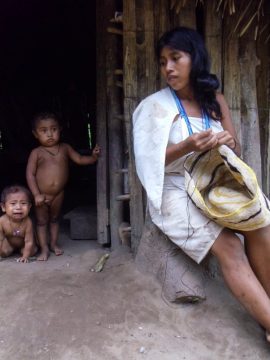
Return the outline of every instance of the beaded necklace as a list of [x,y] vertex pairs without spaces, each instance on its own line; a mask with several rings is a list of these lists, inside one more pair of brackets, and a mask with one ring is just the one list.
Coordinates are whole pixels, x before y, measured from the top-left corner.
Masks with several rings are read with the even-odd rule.
[[16,229],[12,226],[11,222],[9,217],[8,216],[9,223],[12,233],[13,236],[20,236],[21,234],[21,228],[24,223],[24,219],[21,221]]
[[60,143],[58,144],[58,148],[56,152],[57,153],[53,153],[53,152],[49,150],[45,147],[42,146],[42,150],[46,151],[48,153],[53,156],[57,156],[59,152],[60,148]]
[[[192,135],[193,133],[193,132],[189,119],[183,106],[175,91],[171,88],[170,89],[176,103],[179,113],[180,116],[184,119],[188,129],[189,135]],[[202,116],[205,129],[206,130],[210,128],[210,123],[208,115],[203,111],[202,112]]]

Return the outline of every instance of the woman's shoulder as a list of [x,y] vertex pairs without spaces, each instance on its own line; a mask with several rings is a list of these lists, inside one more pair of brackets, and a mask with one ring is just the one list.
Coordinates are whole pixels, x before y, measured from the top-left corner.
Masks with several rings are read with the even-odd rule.
[[146,103],[155,101],[159,100],[163,100],[167,98],[171,98],[171,92],[169,87],[167,87],[149,95],[140,102],[140,104],[142,103]]
[[148,96],[141,101],[136,108],[134,112],[133,117],[136,118],[141,112],[154,114],[158,112],[159,113],[163,113],[162,109],[168,114],[171,112],[175,113],[175,110],[177,113],[177,109],[175,107],[175,103],[169,87],[167,87],[154,93]]

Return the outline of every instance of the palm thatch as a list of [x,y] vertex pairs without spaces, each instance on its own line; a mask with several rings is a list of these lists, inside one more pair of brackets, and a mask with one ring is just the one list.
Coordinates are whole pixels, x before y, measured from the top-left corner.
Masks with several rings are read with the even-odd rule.
[[[232,33],[237,33],[240,38],[249,31],[253,32],[254,39],[262,41],[266,43],[270,40],[270,24],[268,20],[267,7],[267,0],[258,0],[256,1],[252,0],[213,0],[215,7],[216,11],[221,14],[223,18],[227,16],[232,16],[234,21],[234,25],[232,28]],[[204,0],[170,0],[170,9],[175,11],[178,14],[190,1],[196,2],[196,6],[200,5],[198,4],[204,5]]]

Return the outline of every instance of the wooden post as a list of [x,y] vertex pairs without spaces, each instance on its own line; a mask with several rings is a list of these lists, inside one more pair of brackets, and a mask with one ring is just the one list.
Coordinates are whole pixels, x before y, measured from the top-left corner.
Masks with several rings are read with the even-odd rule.
[[135,1],[123,0],[123,43],[124,65],[123,63],[124,77],[123,81],[124,89],[124,107],[125,129],[129,155],[129,175],[130,197],[130,212],[131,234],[131,239],[132,249],[136,252],[141,237],[144,220],[144,210],[143,203],[142,188],[138,178],[137,178],[133,151],[132,130],[132,115],[138,103],[137,86],[137,59],[136,32],[136,5]]
[[255,42],[249,33],[241,38],[240,39],[240,66],[242,107],[242,135],[244,140],[242,145],[243,153],[243,159],[252,167],[256,174],[260,185],[261,185],[261,159],[260,136],[258,114],[256,83],[256,68],[259,63],[256,53]]
[[231,114],[233,123],[240,142],[242,143],[241,128],[241,108],[240,85],[240,74],[239,59],[238,55],[239,51],[239,40],[237,34],[231,34],[232,27],[233,23],[231,16],[227,16],[224,22],[224,58],[223,83],[224,95],[227,101]]
[[153,0],[144,0],[140,15],[138,16],[136,24],[140,31],[137,31],[137,36],[140,40],[140,44],[138,44],[137,49],[137,65],[139,80],[139,85],[137,88],[137,94],[139,101],[152,93],[156,91],[156,80],[158,71],[157,62],[155,58],[155,47],[154,40],[155,42],[154,31],[154,15]]
[[[108,135],[108,147],[109,173],[110,195],[110,228],[111,244],[112,250],[120,245],[119,232],[119,227],[123,220],[123,201],[117,201],[117,197],[123,193],[123,176],[118,172],[123,166],[123,144],[122,140],[123,128],[122,120],[118,116],[122,111],[122,90],[117,85],[115,71],[121,64],[122,58],[118,59],[119,53],[119,48],[122,44],[122,36],[120,37],[115,33],[108,33],[106,45],[106,68],[107,80],[106,84],[107,96],[107,113]],[[116,9],[116,1],[107,1],[106,6],[106,10],[109,15],[107,18],[108,24]]]
[[157,0],[156,2],[155,0],[154,13],[154,17],[155,25],[154,23],[155,31],[155,44],[160,37],[165,31],[169,30],[169,24],[170,26],[169,19],[169,1],[167,0]]
[[181,1],[176,1],[173,8],[172,7],[172,1],[170,1],[171,12],[170,17],[171,17],[170,22],[172,25],[171,27],[180,26],[184,26],[196,29],[196,1],[186,1],[185,4]]
[[[260,129],[261,146],[262,164],[262,186],[264,193],[270,196],[270,108],[270,70],[269,66],[270,50],[269,41],[266,47],[265,38],[261,36],[257,41],[257,55],[260,60],[260,64],[257,68],[257,72],[256,76],[257,82],[257,92],[258,110]],[[269,20],[270,12],[270,4],[268,1],[265,11],[265,18]]]
[[[106,29],[107,25],[106,6],[107,1],[96,1],[96,17],[97,21],[96,28],[96,55],[97,59],[96,64],[97,77],[96,88],[96,96],[97,100],[96,109],[96,119],[97,143],[101,146],[102,155],[99,159],[97,165],[97,232],[98,242],[101,244],[108,244],[110,241],[108,227],[108,192],[109,192],[107,184],[108,180],[107,155],[107,128],[106,109],[107,105],[106,88],[106,74],[104,70],[106,67],[106,60],[104,56],[104,49],[106,45],[106,40],[107,36]],[[103,13],[103,17],[99,15]]]
[[211,61],[211,72],[217,75],[218,79],[222,82],[222,71],[221,73],[222,65],[222,32],[221,28],[222,24],[221,19],[221,15],[214,10],[215,2],[211,0],[207,0],[205,3],[205,41]]
[[[158,39],[162,36],[164,32],[169,30],[170,26],[169,17],[169,1],[167,0],[157,0],[156,2],[155,0],[154,13],[154,30],[155,28],[154,37],[154,46],[156,46]],[[157,90],[158,90],[166,86],[164,79],[160,76],[160,72],[157,66],[156,80],[156,84]]]

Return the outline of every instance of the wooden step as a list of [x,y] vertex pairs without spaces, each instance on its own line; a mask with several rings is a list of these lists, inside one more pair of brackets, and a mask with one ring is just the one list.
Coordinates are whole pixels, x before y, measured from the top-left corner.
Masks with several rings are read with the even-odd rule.
[[115,118],[120,120],[124,120],[124,115],[120,114],[116,115],[114,115]]
[[117,170],[116,173],[128,173],[128,169],[127,168],[124,168]]
[[117,81],[116,80],[115,85],[121,88],[123,88],[123,82],[121,81]]
[[117,201],[129,201],[130,199],[130,194],[125,194],[123,195],[118,195],[116,198]]
[[123,69],[115,69],[114,74],[117,75],[123,75]]
[[108,27],[107,30],[107,32],[114,34],[121,35],[123,36],[123,30],[111,27]]

